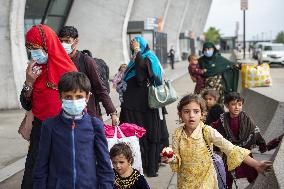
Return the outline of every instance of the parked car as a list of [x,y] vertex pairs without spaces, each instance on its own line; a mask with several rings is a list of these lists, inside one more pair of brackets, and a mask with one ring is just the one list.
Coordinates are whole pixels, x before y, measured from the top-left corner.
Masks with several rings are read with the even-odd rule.
[[266,44],[262,44],[259,51],[257,55],[257,59],[259,63],[260,64],[266,62],[270,64],[271,63],[276,63],[283,64],[284,66],[284,44],[278,43],[268,43]]

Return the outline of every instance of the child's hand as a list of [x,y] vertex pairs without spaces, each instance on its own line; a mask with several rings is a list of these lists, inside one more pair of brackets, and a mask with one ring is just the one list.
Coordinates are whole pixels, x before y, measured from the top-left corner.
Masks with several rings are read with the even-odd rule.
[[270,171],[272,164],[272,162],[270,161],[258,161],[258,165],[254,167],[257,171],[258,173],[262,173],[262,174],[266,171]]
[[160,156],[161,154],[161,162],[166,163],[166,164],[170,163],[176,159],[175,155],[171,158],[166,157],[168,156],[163,156],[161,152]]
[[161,158],[162,162],[169,163],[173,161],[174,159],[175,161],[176,156],[175,158],[175,153],[174,153],[172,148],[170,147],[165,147],[162,151],[160,155],[161,155]]

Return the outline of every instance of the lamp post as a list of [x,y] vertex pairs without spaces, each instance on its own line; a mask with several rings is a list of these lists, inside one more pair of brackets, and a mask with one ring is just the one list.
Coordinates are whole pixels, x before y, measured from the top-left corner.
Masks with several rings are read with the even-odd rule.
[[245,30],[246,32],[245,25],[245,11],[247,10],[243,10],[243,59],[247,58],[246,57],[245,50],[246,52],[246,35],[244,34],[246,34]]
[[245,15],[246,11],[248,8],[248,0],[241,0],[241,5],[240,3],[241,7],[241,10],[243,10],[243,59],[247,58],[246,57],[245,53],[246,49],[246,38],[245,33],[246,35],[245,28],[246,30],[245,25]]

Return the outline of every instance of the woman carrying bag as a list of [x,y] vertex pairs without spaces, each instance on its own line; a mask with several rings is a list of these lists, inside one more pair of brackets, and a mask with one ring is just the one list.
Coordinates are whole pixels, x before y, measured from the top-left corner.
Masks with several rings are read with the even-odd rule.
[[159,61],[157,57],[150,49],[146,41],[141,36],[137,36],[131,41],[130,46],[132,56],[124,75],[124,80],[127,85],[126,89],[123,94],[123,101],[121,105],[120,122],[123,123],[133,123],[145,128],[146,134],[139,140],[142,157],[143,173],[149,177],[154,177],[158,176],[157,172],[158,172],[160,158],[160,154],[162,147],[162,139],[167,133],[166,123],[162,121],[159,115],[159,109],[149,107],[148,98],[148,86],[153,84],[158,85],[162,85],[162,69]]

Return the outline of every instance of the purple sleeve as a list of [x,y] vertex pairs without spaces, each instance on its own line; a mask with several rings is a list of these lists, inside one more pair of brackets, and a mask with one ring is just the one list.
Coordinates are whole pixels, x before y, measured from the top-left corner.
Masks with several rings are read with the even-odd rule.
[[222,124],[220,119],[219,119],[216,121],[211,123],[210,126],[215,129],[218,129]]
[[98,188],[107,189],[112,189],[114,184],[114,174],[113,170],[111,166],[110,159],[106,137],[105,135],[103,123],[100,120],[92,118],[95,130],[95,134],[94,149],[96,156],[97,160],[96,169],[97,174]]
[[200,69],[199,66],[190,66],[189,68],[189,72],[194,75],[199,75],[203,76],[204,72],[203,69]]

